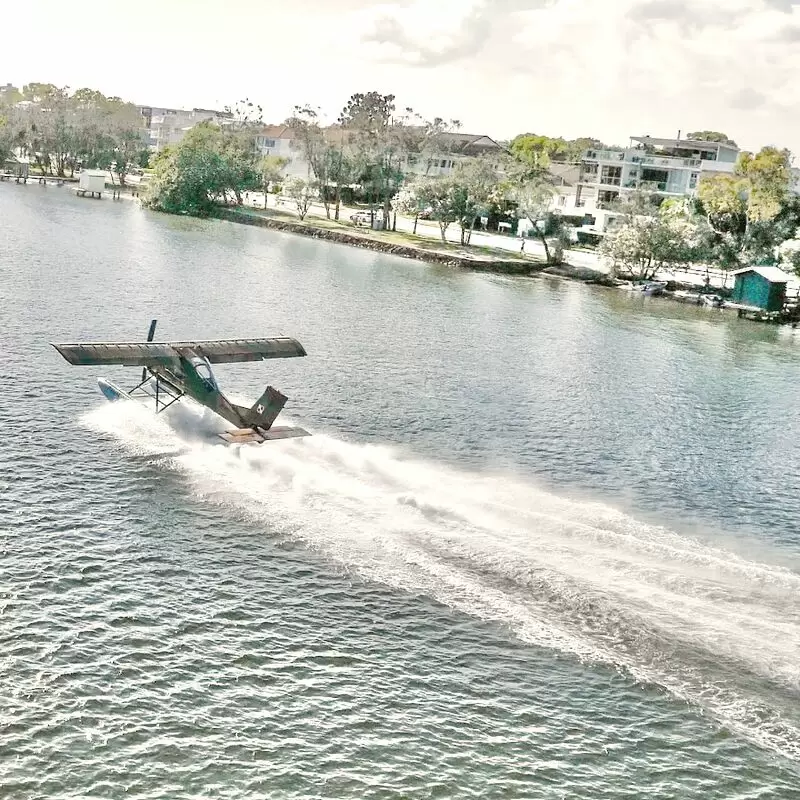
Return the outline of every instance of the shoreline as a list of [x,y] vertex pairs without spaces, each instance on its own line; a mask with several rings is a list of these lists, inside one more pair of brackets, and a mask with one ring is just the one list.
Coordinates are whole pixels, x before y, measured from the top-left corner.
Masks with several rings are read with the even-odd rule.
[[[554,264],[512,257],[474,255],[425,247],[409,243],[397,243],[347,230],[342,230],[293,219],[285,219],[252,212],[243,208],[217,206],[208,218],[280,231],[438,265],[448,266],[471,271],[521,277],[547,277],[573,281],[606,288],[621,288],[627,281],[617,280],[606,272],[568,263]],[[668,280],[666,290],[658,296],[662,299],[681,304],[700,305],[700,301],[679,295],[698,292],[698,286],[680,281]],[[756,322],[797,326],[797,317],[781,314],[743,314],[739,311],[738,316]],[[105,191],[119,199],[139,200],[139,186],[130,184],[123,186],[107,186]],[[41,180],[39,176],[29,176],[27,181],[64,188],[78,181],[51,179]],[[720,310],[734,310],[723,306]]]
[[400,244],[371,237],[348,231],[331,229],[305,222],[281,219],[229,208],[219,207],[212,213],[211,218],[237,223],[287,232],[308,237],[385,253],[411,259],[476,271],[513,275],[523,275],[538,274],[544,268],[531,261],[512,258],[475,257],[407,244]]
[[[627,282],[619,280],[604,272],[566,263],[549,265],[514,259],[472,257],[408,244],[399,244],[341,230],[331,229],[297,220],[281,219],[232,208],[216,207],[210,218],[286,232],[313,238],[435,264],[441,264],[471,271],[527,277],[548,277],[574,281],[605,288],[623,288]],[[692,292],[698,290],[696,286],[678,281],[667,281],[668,289],[655,297],[674,303],[700,305],[700,300],[692,301],[680,296],[681,292]],[[747,315],[737,312],[739,317],[755,322],[784,325],[797,324],[792,320],[765,314]],[[719,311],[729,311],[736,310],[722,306]]]

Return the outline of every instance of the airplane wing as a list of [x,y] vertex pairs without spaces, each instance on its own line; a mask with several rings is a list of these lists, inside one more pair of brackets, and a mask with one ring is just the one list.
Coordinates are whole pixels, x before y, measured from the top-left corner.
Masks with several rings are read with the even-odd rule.
[[148,366],[167,365],[175,363],[179,356],[205,356],[210,363],[220,363],[254,361],[265,359],[306,356],[306,352],[298,341],[289,337],[271,338],[173,342],[136,342],[52,343],[58,351],[72,365],[109,365]]

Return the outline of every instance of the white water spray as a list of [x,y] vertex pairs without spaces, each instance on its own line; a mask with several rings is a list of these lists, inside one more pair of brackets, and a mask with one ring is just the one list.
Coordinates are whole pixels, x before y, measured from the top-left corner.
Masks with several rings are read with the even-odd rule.
[[517,478],[481,475],[418,460],[404,460],[385,447],[351,444],[323,435],[259,446],[228,446],[214,441],[215,421],[188,405],[160,418],[135,403],[118,402],[92,412],[85,419],[90,426],[114,435],[133,451],[158,457],[183,475],[194,493],[204,500],[244,510],[270,528],[294,536],[367,579],[428,596],[466,613],[505,624],[526,642],[622,669],[638,680],[655,684],[714,715],[729,727],[795,761],[800,761],[800,603],[800,575],[787,569],[742,558],[721,546],[715,547],[637,520],[604,505],[563,499]]

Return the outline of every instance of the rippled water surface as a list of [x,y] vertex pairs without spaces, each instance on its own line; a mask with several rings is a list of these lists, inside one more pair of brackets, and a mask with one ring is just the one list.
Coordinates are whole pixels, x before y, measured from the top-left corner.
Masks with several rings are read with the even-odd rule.
[[[152,215],[127,202],[81,200],[53,187],[0,185],[1,402],[0,411],[0,796],[11,798],[402,798],[797,798],[800,784],[800,350],[791,333],[712,312],[556,281],[475,275],[245,227]],[[216,368],[222,387],[251,402],[271,382],[290,396],[287,416],[315,432],[309,439],[238,448],[216,443],[217,421],[189,403],[157,418],[138,404],[105,404],[95,385],[96,370],[66,365],[48,341],[143,338],[154,315],[163,339],[293,334],[308,350],[309,358]],[[132,385],[137,371],[109,368],[105,376]]]

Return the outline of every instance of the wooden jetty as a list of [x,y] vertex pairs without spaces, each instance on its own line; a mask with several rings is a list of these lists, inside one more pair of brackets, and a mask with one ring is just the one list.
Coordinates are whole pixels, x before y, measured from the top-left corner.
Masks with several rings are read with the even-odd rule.
[[73,191],[75,192],[76,196],[83,197],[89,196],[93,198],[95,197],[101,200],[102,196],[102,192],[95,189],[80,187],[73,187]]

